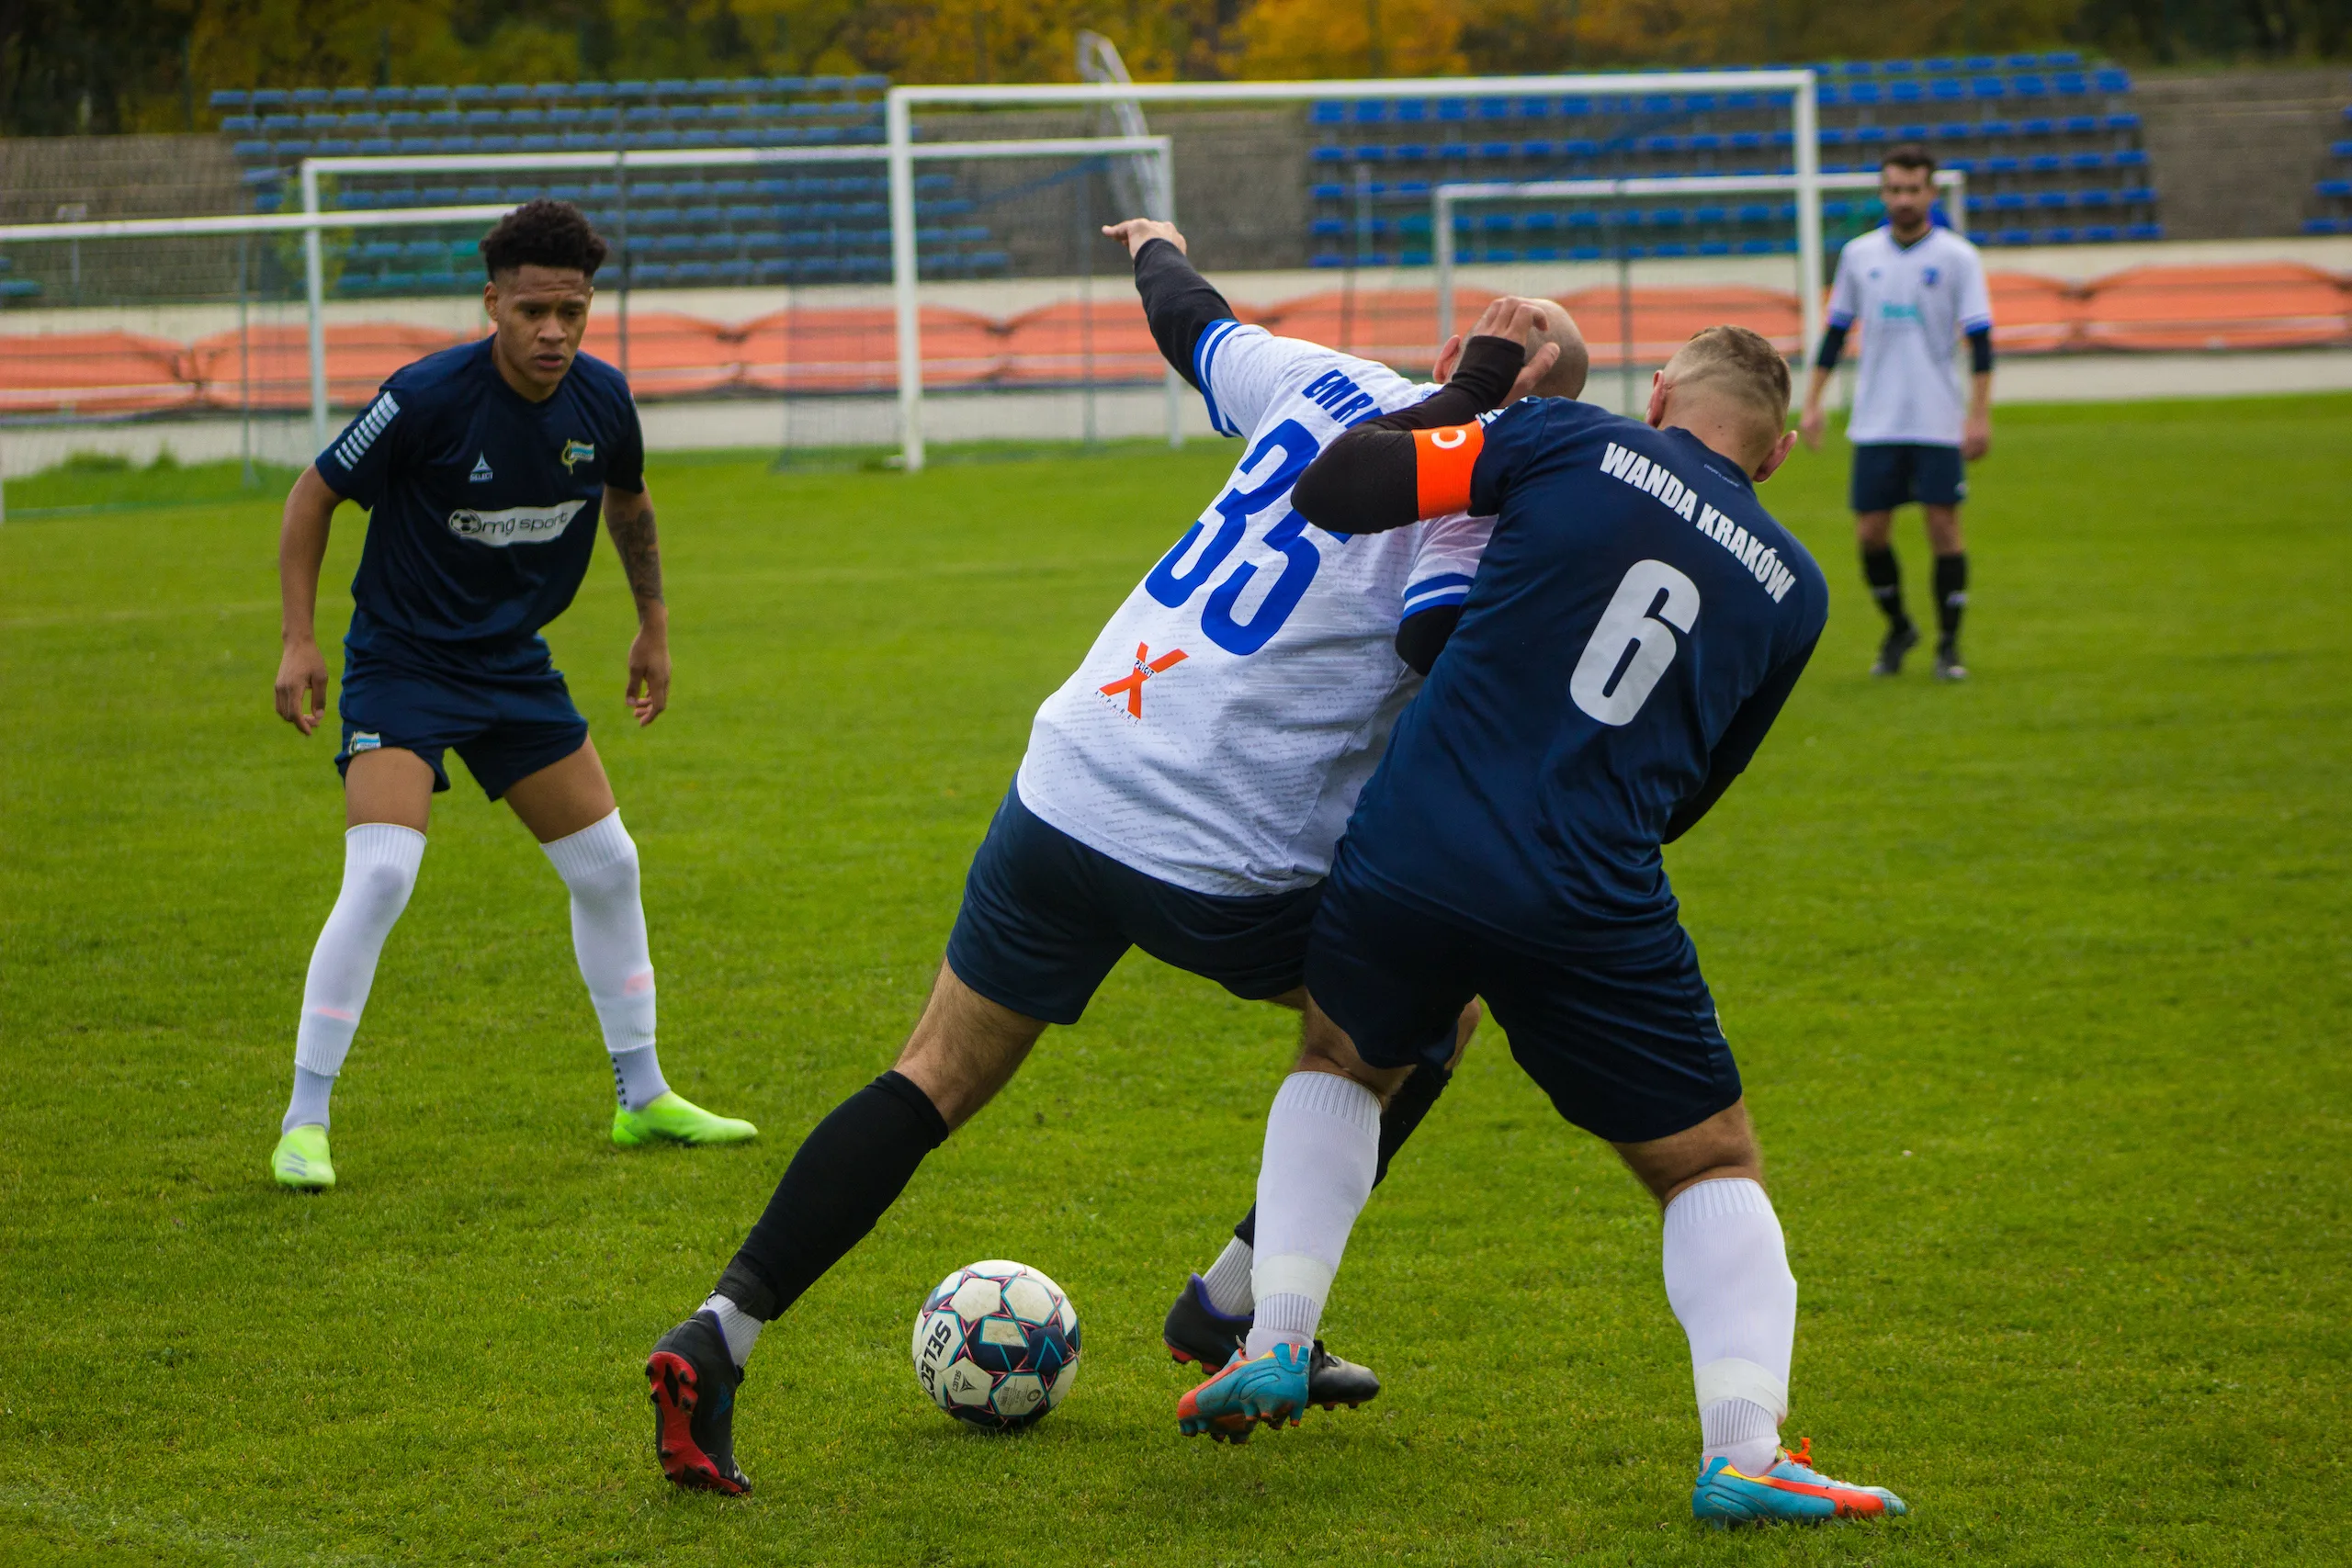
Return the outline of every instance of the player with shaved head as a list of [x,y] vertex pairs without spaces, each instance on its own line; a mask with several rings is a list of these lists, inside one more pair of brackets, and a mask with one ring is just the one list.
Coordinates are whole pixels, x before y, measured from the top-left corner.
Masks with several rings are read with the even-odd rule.
[[[1200,392],[1215,428],[1245,443],[1229,478],[1113,615],[1077,670],[1037,710],[1026,754],[976,854],[934,988],[894,1066],[842,1103],[811,1131],[703,1306],[658,1341],[646,1364],[662,1469],[676,1484],[734,1493],[750,1484],[734,1461],[731,1421],[743,1369],[763,1325],[786,1311],[871,1228],[932,1151],[1005,1086],[1050,1024],[1071,1025],[1131,945],[1250,999],[1302,1008],[1306,941],[1333,845],[1393,727],[1442,648],[1477,568],[1490,523],[1460,509],[1372,537],[1329,515],[1314,528],[1290,506],[1291,487],[1319,451],[1370,417],[1409,407],[1430,424],[1453,423],[1530,392],[1572,398],[1583,385],[1588,355],[1568,313],[1555,302],[1504,299],[1490,305],[1471,336],[1439,350],[1435,390],[1377,363],[1246,324],[1189,262],[1182,235],[1167,223],[1136,219],[1104,231],[1128,246],[1148,327],[1167,361]],[[1162,1333],[1178,1359],[1222,1368],[1252,1326],[1252,1219],[1246,1217],[1207,1273],[1188,1278]],[[1477,1015],[1466,995],[1432,1029],[1426,1055],[1374,1125],[1374,1181],[1438,1096]],[[1306,1354],[1307,1392],[1320,1404],[1360,1404],[1379,1390],[1375,1376],[1314,1346]]]
[[1657,376],[1645,423],[1565,400],[1533,398],[1475,421],[1426,429],[1408,412],[1369,420],[1321,453],[1297,482],[1292,503],[1312,525],[1378,532],[1458,509],[1498,518],[1449,646],[1358,802],[1316,913],[1306,974],[1310,1000],[1301,1057],[1271,1107],[1259,1179],[1254,1323],[1243,1351],[1179,1402],[1182,1430],[1242,1439],[1257,1422],[1295,1422],[1308,1404],[1308,1352],[1350,1233],[1371,1189],[1383,1107],[1412,1071],[1442,1051],[1437,1032],[1472,997],[1483,998],[1521,1063],[1567,1120],[1610,1142],[1663,1206],[1666,1292],[1690,1341],[1703,1446],[1693,1514],[1718,1522],[1903,1512],[1893,1494],[1829,1480],[1781,1447],[1797,1296],[1736,1067],[1663,867],[1659,847],[1691,829],[1747,764],[1811,657],[1826,616],[1826,584],[1804,548],[1763,510],[1755,492],[1788,456],[1789,369],[1768,342],[1743,328],[1715,327],[1695,336]]

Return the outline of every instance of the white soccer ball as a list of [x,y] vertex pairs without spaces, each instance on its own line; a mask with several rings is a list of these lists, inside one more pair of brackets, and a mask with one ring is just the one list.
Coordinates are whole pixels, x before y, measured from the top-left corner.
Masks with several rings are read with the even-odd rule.
[[1012,1429],[1033,1425],[1062,1402],[1076,1380],[1081,1340],[1077,1313],[1061,1289],[1046,1274],[1015,1261],[984,1260],[956,1270],[926,1295],[915,1320],[911,1348],[914,1369],[923,1390],[940,1408],[961,1420],[990,1429]]

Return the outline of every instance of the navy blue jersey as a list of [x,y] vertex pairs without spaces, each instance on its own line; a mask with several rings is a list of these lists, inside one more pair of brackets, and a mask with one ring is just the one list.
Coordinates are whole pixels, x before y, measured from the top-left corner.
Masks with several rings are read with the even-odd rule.
[[1474,923],[1521,952],[1598,957],[1657,942],[1678,908],[1659,855],[1668,819],[1715,775],[1745,766],[1802,671],[1826,620],[1826,583],[1807,552],[1761,508],[1749,479],[1684,430],[1659,430],[1572,400],[1528,399],[1463,430],[1417,433],[1427,452],[1479,446],[1468,474],[1469,510],[1498,518],[1457,628],[1355,809],[1335,871]]
[[573,600],[593,550],[605,486],[642,491],[642,440],[635,407],[623,376],[603,361],[579,354],[551,398],[536,404],[514,390],[497,372],[487,338],[427,356],[395,372],[370,404],[315,461],[326,485],[371,512],[359,569],[351,586],[356,606],[347,646],[356,652],[435,662],[460,662],[528,643]]

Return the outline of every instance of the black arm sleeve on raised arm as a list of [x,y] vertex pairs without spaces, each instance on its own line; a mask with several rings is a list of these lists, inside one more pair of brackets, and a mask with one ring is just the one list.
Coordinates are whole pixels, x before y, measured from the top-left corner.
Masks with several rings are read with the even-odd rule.
[[1775,670],[1740,707],[1712,753],[1709,774],[1698,791],[1676,806],[1660,842],[1673,843],[1705,816],[1748,764],[1792,690],[1819,641],[1817,637]]
[[1973,374],[1988,374],[1993,368],[1994,356],[1991,327],[1973,328],[1965,333],[1969,346]]
[[1503,403],[1525,362],[1524,348],[1508,338],[1480,336],[1468,339],[1452,381],[1416,405],[1363,421],[1321,452],[1298,479],[1291,495],[1292,509],[1326,531],[1353,534],[1388,531],[1419,521],[1417,461],[1412,432],[1464,423]]
[[1230,305],[1191,265],[1182,252],[1166,239],[1148,240],[1134,256],[1135,279],[1155,342],[1166,361],[1198,391],[1193,353],[1202,334],[1215,322],[1233,317]]

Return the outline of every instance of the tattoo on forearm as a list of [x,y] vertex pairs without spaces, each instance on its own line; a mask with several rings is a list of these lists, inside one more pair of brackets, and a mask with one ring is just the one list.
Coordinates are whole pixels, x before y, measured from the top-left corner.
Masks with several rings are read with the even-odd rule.
[[661,560],[653,507],[648,504],[626,515],[618,509],[608,510],[607,526],[634,596],[640,602],[660,603],[663,599]]

